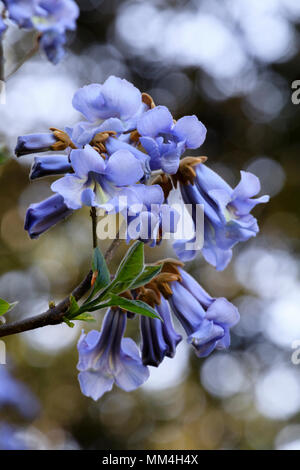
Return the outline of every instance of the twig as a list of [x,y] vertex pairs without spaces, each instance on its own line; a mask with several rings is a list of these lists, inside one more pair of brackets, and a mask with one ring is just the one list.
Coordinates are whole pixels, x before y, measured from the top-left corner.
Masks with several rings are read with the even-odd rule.
[[92,230],[93,244],[93,248],[96,248],[97,246],[97,212],[95,207],[91,207],[90,214],[92,221]]
[[11,72],[7,75],[6,80],[10,79],[22,66],[22,65],[30,59],[35,55],[39,48],[39,45],[38,40],[37,38],[34,45],[32,48],[23,58],[14,68]]
[[[4,325],[0,327],[0,337],[7,336],[31,330],[50,325],[55,325],[63,322],[63,318],[70,304],[70,294],[57,305],[38,315]],[[92,271],[90,271],[85,278],[72,292],[72,294],[76,300],[80,300],[89,290],[91,287]],[[108,263],[119,246],[122,240],[118,237],[112,242],[105,255],[106,262]]]

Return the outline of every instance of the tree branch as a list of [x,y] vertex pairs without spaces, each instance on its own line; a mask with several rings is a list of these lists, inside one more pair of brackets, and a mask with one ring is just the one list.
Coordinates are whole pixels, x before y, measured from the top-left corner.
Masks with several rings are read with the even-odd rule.
[[[63,322],[63,318],[70,304],[69,295],[57,305],[38,315],[31,317],[5,325],[0,326],[0,337],[7,336],[31,330],[46,326],[59,324]],[[91,287],[92,271],[89,272],[82,282],[72,291],[72,294],[76,300],[79,300],[88,292]],[[109,263],[120,244],[122,240],[118,236],[111,244],[106,252],[105,257],[106,262]]]

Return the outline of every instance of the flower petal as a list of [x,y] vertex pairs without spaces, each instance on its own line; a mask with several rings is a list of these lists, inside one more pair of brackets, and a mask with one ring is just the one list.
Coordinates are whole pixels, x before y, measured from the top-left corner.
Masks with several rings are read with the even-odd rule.
[[204,143],[206,136],[207,131],[205,126],[198,119],[195,115],[190,116],[185,116],[178,120],[175,125],[173,129],[174,134],[176,135],[178,139],[185,142],[186,148],[195,149],[199,147]]
[[226,325],[227,327],[231,327],[235,325],[239,322],[240,316],[237,308],[225,298],[217,298],[210,306],[207,311],[206,318],[215,322],[222,325]]
[[81,390],[84,395],[91,398],[96,401],[103,396],[103,394],[111,390],[113,386],[114,382],[113,376],[99,370],[96,371],[91,370],[79,372],[78,378],[80,385]]
[[142,102],[141,99],[141,93],[137,88],[125,79],[113,76],[111,76],[103,83],[102,91],[105,103],[101,111],[101,117],[105,119],[112,117],[118,117],[124,120],[126,120],[133,116],[138,112]]
[[79,89],[74,95],[73,99],[72,104],[75,109],[80,112],[85,116],[87,120],[93,122],[100,118],[101,118],[101,109],[104,105],[104,99],[102,93],[102,85],[98,84],[90,84]]
[[70,164],[67,156],[63,155],[46,155],[48,156],[35,157],[34,162],[31,169],[30,176],[31,180],[51,175],[55,175],[64,174],[72,170],[72,168]]
[[155,137],[160,133],[165,133],[170,132],[173,124],[173,118],[171,114],[168,109],[164,106],[158,106],[143,114],[138,122],[137,129],[140,135],[144,136]]
[[144,173],[141,162],[130,152],[127,150],[118,150],[110,156],[107,162],[105,170],[105,174],[106,178],[112,182],[117,186],[125,186],[133,184],[138,182],[144,175]]
[[87,179],[90,172],[94,172],[96,173],[103,174],[105,170],[105,164],[103,159],[96,150],[95,150],[89,145],[85,145],[84,149],[80,149],[72,150],[70,157],[71,163],[77,177],[82,179],[86,178]]
[[83,190],[85,189],[84,186],[85,181],[73,175],[67,175],[51,184],[51,189],[56,192],[62,196],[68,208],[76,210],[82,207],[82,203],[81,198]]
[[115,381],[117,385],[121,388],[126,391],[131,391],[137,388],[141,385],[148,379],[149,375],[149,371],[147,367],[143,365],[140,357],[138,348],[133,340],[129,338],[122,339],[121,348],[121,353],[116,362],[115,367]]

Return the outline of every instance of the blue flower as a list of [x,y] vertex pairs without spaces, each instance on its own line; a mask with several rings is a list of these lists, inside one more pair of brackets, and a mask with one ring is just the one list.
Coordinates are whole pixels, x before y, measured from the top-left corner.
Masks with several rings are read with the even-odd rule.
[[66,37],[64,33],[59,32],[56,28],[52,28],[52,29],[44,32],[41,36],[39,40],[40,47],[42,48],[46,55],[49,60],[55,65],[59,63],[65,54],[64,45],[66,41]]
[[117,138],[113,137],[108,138],[105,144],[106,149],[108,154],[109,155],[119,150],[127,150],[131,152],[141,163],[145,174],[144,179],[148,180],[151,174],[150,165],[149,167],[150,158],[148,155],[141,151],[129,142],[129,134],[123,134]]
[[81,112],[87,121],[81,121],[72,128],[68,128],[68,132],[73,142],[79,147],[89,143],[97,133],[109,130],[119,133],[135,129],[138,117],[148,108],[142,101],[142,96],[139,90],[126,80],[111,75],[103,84],[91,84],[79,89],[75,94],[73,100],[73,106],[77,111]]
[[24,28],[32,28],[33,26],[31,19],[35,14],[35,13],[39,14],[43,14],[43,10],[39,6],[39,0],[3,0],[4,4],[8,10],[9,14],[9,18],[13,21],[18,24],[19,27]]
[[[260,190],[260,183],[258,178],[254,175],[248,172],[241,171],[241,180],[234,190],[218,175],[204,164],[196,166],[196,179],[194,184],[180,185],[180,189],[185,204],[202,204],[204,207],[204,245],[202,251],[204,258],[218,270],[224,270],[232,258],[232,248],[239,242],[247,241],[250,238],[256,236],[259,230],[256,219],[249,213],[257,204],[268,202],[270,196],[263,196],[256,199],[252,199]],[[185,251],[185,241],[177,241],[173,246],[178,256],[185,261],[193,258],[197,253]],[[195,212],[193,209],[192,214],[194,219]]]
[[66,40],[65,34],[67,30],[74,30],[76,26],[76,20],[79,14],[79,9],[75,1],[71,0],[5,0],[4,3],[8,10],[10,19],[16,23],[22,28],[29,29],[34,29],[40,33],[39,41],[41,47],[46,54],[49,60],[55,64],[59,62],[64,53],[63,46]]
[[62,196],[56,194],[43,201],[39,203],[31,204],[26,212],[25,223],[24,229],[28,231],[30,238],[37,238],[43,233],[59,222],[67,217],[73,213],[73,210],[69,209],[66,205]]
[[78,376],[81,388],[83,394],[97,401],[105,392],[112,390],[114,382],[119,387],[126,391],[131,391],[137,388],[145,382],[149,376],[148,368],[143,365],[136,345],[132,339],[128,338],[123,338],[126,326],[126,314],[119,310],[115,310],[109,309],[104,318],[101,332],[92,329],[86,336],[83,332],[78,343],[79,359],[77,367],[80,372]]
[[68,156],[62,155],[46,155],[48,156],[35,157],[34,162],[31,169],[30,178],[31,180],[47,176],[64,174],[69,171],[72,171],[72,167],[69,161]]
[[140,326],[142,338],[142,347],[141,345],[143,365],[146,365],[158,367],[163,360],[165,356],[173,358],[175,354],[177,345],[183,338],[176,332],[173,325],[170,309],[167,301],[161,296],[161,304],[156,306],[155,307],[162,320],[154,319],[144,316],[140,316]]
[[177,172],[180,158],[186,149],[196,149],[202,145],[206,136],[206,129],[196,116],[187,116],[183,117],[174,123],[172,115],[165,106],[158,106],[144,113],[138,120],[137,129],[140,135],[140,143],[151,158],[150,164],[151,170],[163,169],[163,171],[169,174],[173,174]]
[[173,295],[168,299],[172,309],[182,325],[188,336],[187,340],[195,349],[198,357],[205,357],[211,353],[214,349],[224,349],[229,347],[230,343],[230,328],[234,326],[239,320],[239,314],[237,308],[225,298],[213,298],[187,273],[183,269],[179,268],[180,273],[182,277],[182,281],[172,283],[172,287]]
[[144,173],[141,163],[128,150],[120,150],[111,155],[108,160],[104,161],[97,151],[87,144],[84,149],[73,150],[70,155],[70,159],[72,167],[75,173],[66,175],[62,178],[53,183],[51,187],[53,191],[58,193],[63,197],[66,204],[70,209],[80,209],[82,205],[93,206],[99,206],[106,201],[116,193],[116,187],[121,187],[133,184],[137,182],[143,177]]
[[164,204],[164,195],[160,185],[150,185],[136,184],[119,192],[105,204],[100,205],[108,213],[116,213],[121,212],[127,223],[126,228],[126,237],[127,241],[139,239],[153,247],[161,240],[161,235],[167,233],[175,233],[179,218],[179,214],[167,204]]
[[36,134],[30,134],[23,136],[18,137],[17,144],[15,150],[16,157],[20,157],[27,154],[43,152],[47,151],[52,150],[52,146],[58,141],[52,133],[38,133]]
[[32,393],[28,389],[24,384],[14,378],[9,371],[7,366],[0,365],[0,408],[8,406],[15,408],[19,411],[24,418],[31,419],[35,417],[39,410],[39,406],[38,402]]

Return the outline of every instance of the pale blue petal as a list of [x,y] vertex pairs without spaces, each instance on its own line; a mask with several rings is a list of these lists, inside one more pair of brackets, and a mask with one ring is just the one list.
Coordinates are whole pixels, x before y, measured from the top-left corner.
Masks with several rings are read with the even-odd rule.
[[141,93],[136,87],[126,80],[111,75],[104,83],[102,88],[105,104],[101,112],[101,117],[105,119],[112,117],[118,117],[124,120],[126,120],[133,116],[138,112],[142,102],[141,99]]
[[215,299],[209,295],[197,281],[189,274],[183,269],[179,268],[179,270],[182,280],[182,285],[194,295],[199,302],[207,308],[212,304]]
[[241,180],[234,190],[233,189],[232,199],[245,199],[250,198],[254,196],[259,193],[261,187],[260,184],[259,178],[255,175],[249,172],[241,171]]
[[231,327],[235,325],[239,322],[240,316],[237,308],[225,298],[217,298],[209,307],[206,313],[206,318],[215,322],[222,325],[226,325],[227,327]]
[[156,137],[159,133],[167,133],[171,130],[173,123],[173,118],[171,114],[168,109],[164,106],[158,106],[143,114],[141,118],[139,119],[137,127],[138,132],[142,136]]
[[106,371],[97,370],[97,371],[90,370],[86,371],[79,372],[78,378],[80,385],[81,390],[84,395],[92,398],[95,402],[102,397],[104,393],[109,392],[112,388],[114,383],[114,379],[112,375],[105,373]]
[[52,191],[59,193],[64,199],[65,204],[71,209],[79,209],[82,205],[81,196],[84,189],[84,185],[85,181],[80,179],[73,175],[67,175],[62,178],[54,182],[51,186]]
[[96,201],[96,197],[95,192],[90,188],[86,188],[88,189],[84,189],[81,195],[81,200],[83,205],[85,205],[89,207],[98,206],[98,202]]
[[89,145],[85,145],[84,149],[80,149],[72,150],[70,157],[71,163],[77,177],[83,179],[88,179],[89,172],[94,172],[99,174],[103,174],[105,170],[105,164],[103,159],[96,150],[95,150]]
[[108,160],[106,165],[105,174],[106,178],[113,182],[117,186],[124,186],[134,184],[138,182],[144,175],[144,173],[141,162],[130,152],[127,150],[119,150],[112,154]]
[[75,109],[80,112],[85,116],[87,120],[93,122],[101,118],[101,109],[104,105],[104,99],[102,93],[102,85],[98,84],[90,84],[79,89],[75,94],[73,98],[72,104]]
[[198,119],[195,115],[191,116],[185,116],[178,120],[175,125],[173,129],[174,134],[176,135],[178,139],[185,142],[186,148],[195,149],[199,147],[204,143],[206,136],[207,131],[205,126]]
[[126,391],[131,391],[137,388],[141,385],[148,379],[149,375],[149,371],[147,367],[143,365],[140,357],[138,348],[133,340],[129,338],[122,339],[121,348],[121,355],[117,358],[117,362],[115,366],[115,380],[117,385],[121,388]]

